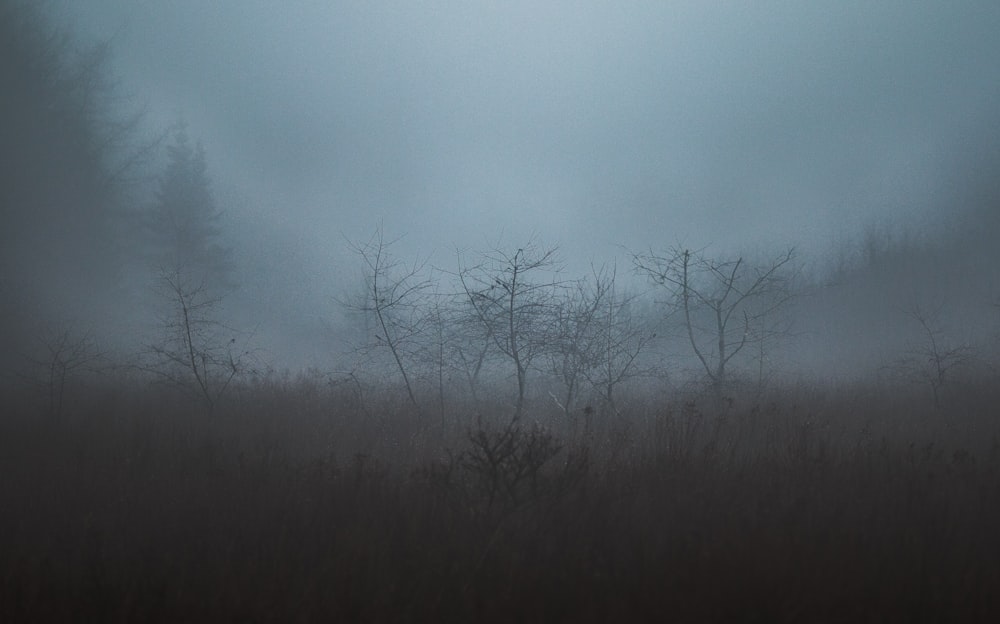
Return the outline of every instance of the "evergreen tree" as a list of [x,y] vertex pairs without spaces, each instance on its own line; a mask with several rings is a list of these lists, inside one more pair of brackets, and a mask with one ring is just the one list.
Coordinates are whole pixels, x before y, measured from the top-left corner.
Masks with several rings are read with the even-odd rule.
[[121,103],[106,65],[111,50],[107,44],[88,45],[54,26],[42,3],[25,0],[0,0],[0,345],[0,379],[5,369],[20,365],[20,354],[32,351],[41,331],[70,324],[90,328],[113,325],[109,320],[115,311],[125,309],[119,291],[120,273],[125,259],[121,241],[123,197],[129,187],[125,180],[140,163],[133,150],[137,118],[120,117]]
[[204,149],[199,144],[193,149],[182,126],[175,132],[173,144],[168,146],[168,163],[160,182],[154,205],[150,213],[148,223],[151,260],[158,270],[173,273],[183,273],[190,280],[203,282],[213,290],[231,286],[231,251],[220,242],[221,230],[219,224],[222,214],[217,208],[211,192]]

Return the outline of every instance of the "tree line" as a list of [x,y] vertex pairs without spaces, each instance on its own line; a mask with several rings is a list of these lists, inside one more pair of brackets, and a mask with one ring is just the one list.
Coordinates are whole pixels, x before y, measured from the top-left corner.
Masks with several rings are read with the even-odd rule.
[[433,270],[421,262],[409,264],[394,255],[393,244],[399,239],[388,239],[380,225],[367,241],[350,243],[363,265],[364,292],[344,305],[368,319],[358,351],[363,365],[373,366],[379,353],[385,355],[409,402],[419,414],[428,411],[415,382],[420,378],[432,380],[434,401],[444,416],[446,395],[455,395],[451,380],[461,380],[468,396],[478,399],[484,371],[513,381],[511,405],[515,420],[523,416],[531,376],[547,378],[548,397],[565,415],[573,414],[584,396],[589,410],[617,413],[618,389],[636,379],[665,373],[647,357],[658,335],[682,330],[711,387],[720,394],[729,385],[736,356],[756,350],[759,355],[788,333],[783,308],[795,296],[796,258],[794,250],[753,263],[741,256],[723,258],[681,247],[631,254],[631,268],[657,289],[658,303],[652,314],[640,308],[640,295],[622,286],[616,264],[594,267],[590,275],[575,279],[565,276],[557,247],[546,246],[535,237],[518,246],[499,243],[487,250],[459,253],[455,271]]
[[2,0],[0,6],[0,127],[0,206],[3,212],[0,240],[0,367],[6,375],[24,376],[24,368],[44,369],[44,385],[51,398],[51,411],[58,411],[67,375],[108,365],[91,331],[74,329],[76,325],[116,327],[152,289],[160,298],[155,310],[161,337],[149,337],[143,354],[129,365],[188,385],[192,378],[207,402],[217,394],[212,369],[238,370],[238,354],[214,345],[232,343],[213,313],[233,284],[232,252],[223,242],[220,212],[213,197],[205,150],[190,140],[183,122],[161,131],[145,131],[142,111],[122,98],[108,69],[109,44],[86,45],[52,24],[37,3]]
[[[115,326],[120,314],[135,314],[134,299],[155,292],[151,327],[126,366],[191,392],[211,411],[236,381],[261,367],[250,333],[229,325],[225,303],[236,287],[238,268],[224,235],[223,215],[214,197],[206,152],[182,124],[144,136],[141,111],[129,114],[107,70],[108,45],[85,46],[52,26],[34,3],[0,0],[0,124],[0,199],[4,226],[0,230],[0,368],[31,378],[49,398],[49,411],[59,413],[67,378],[82,371],[112,365],[92,332],[73,330],[73,321]],[[693,364],[695,377],[719,397],[736,382],[763,387],[774,373],[774,352],[793,332],[794,306],[819,283],[803,279],[801,261],[793,248],[773,255],[731,254],[679,246],[628,252],[626,268],[613,263],[593,267],[587,276],[567,277],[558,249],[536,239],[460,253],[453,268],[439,269],[397,257],[395,243],[379,226],[369,239],[348,242],[363,266],[363,294],[340,301],[362,321],[349,375],[370,374],[396,382],[416,413],[445,415],[449,398],[462,394],[480,402],[486,384],[509,379],[510,408],[516,419],[524,414],[535,380],[545,378],[543,398],[564,413],[618,413],[622,389],[644,378],[664,379],[670,367],[663,364],[664,350]],[[976,359],[972,345],[946,331],[945,299],[938,306],[916,301],[900,307],[893,318],[914,331],[902,354],[886,362],[882,369],[926,385],[939,403],[942,390]],[[962,286],[945,272],[954,264],[924,249],[889,253],[890,246],[870,237],[865,242],[863,267],[844,266],[840,275],[868,300],[913,273],[914,257],[941,274],[935,280]],[[626,285],[625,273],[640,276],[649,291]],[[823,297],[839,296],[836,284],[822,285]],[[988,262],[968,269],[989,275]],[[39,329],[39,320],[49,321],[50,330]],[[933,287],[929,280],[910,288]]]

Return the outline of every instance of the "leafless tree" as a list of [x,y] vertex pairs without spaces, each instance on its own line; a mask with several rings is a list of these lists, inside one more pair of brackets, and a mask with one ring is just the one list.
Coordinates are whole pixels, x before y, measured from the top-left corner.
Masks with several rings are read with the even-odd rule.
[[592,283],[587,280],[581,280],[569,288],[563,289],[552,307],[552,332],[551,347],[545,355],[548,370],[563,384],[562,396],[550,395],[566,416],[570,416],[581,385],[586,382],[588,372],[596,365],[596,330],[597,316],[606,294],[607,282],[597,279]]
[[791,299],[793,292],[791,285],[794,250],[790,249],[768,261],[752,266],[741,257],[722,260],[681,248],[673,248],[664,254],[650,252],[632,256],[636,270],[670,292],[672,301],[683,312],[686,331],[693,351],[714,386],[719,390],[727,383],[727,366],[749,343],[769,337],[762,333],[755,334],[753,329],[763,319],[774,313]]
[[413,380],[409,368],[419,348],[419,340],[427,328],[429,318],[424,306],[427,292],[433,284],[423,274],[426,262],[419,262],[409,265],[391,255],[390,247],[400,239],[386,240],[380,225],[365,243],[348,242],[362,260],[364,267],[365,292],[363,301],[344,302],[348,307],[372,316],[374,320],[375,333],[361,348],[367,351],[383,348],[389,352],[401,377],[410,402],[422,417],[423,411],[416,397]]
[[514,419],[519,419],[523,412],[528,371],[534,361],[548,346],[552,336],[550,322],[555,299],[555,292],[560,284],[554,279],[558,266],[555,248],[542,248],[533,240],[512,252],[497,246],[492,250],[481,254],[481,261],[473,266],[463,266],[460,259],[459,278],[474,315],[499,352],[509,359],[514,368],[518,388]]
[[903,356],[897,361],[896,368],[911,380],[927,385],[931,390],[935,407],[940,407],[942,389],[952,380],[955,372],[972,363],[975,353],[969,344],[955,344],[948,341],[940,319],[941,307],[929,312],[915,303],[905,310],[905,314],[919,325],[921,337],[919,341],[910,344]]
[[600,293],[600,301],[595,313],[592,349],[593,366],[587,370],[586,375],[591,385],[600,393],[606,409],[612,414],[617,413],[615,390],[623,383],[640,376],[650,374],[650,370],[641,366],[639,358],[656,336],[654,329],[635,316],[633,305],[637,296],[621,293],[617,286],[617,269],[613,265],[610,270],[604,269],[595,273],[595,294]]
[[447,326],[449,317],[441,297],[435,296],[431,298],[428,311],[429,340],[425,342],[424,352],[426,361],[432,365],[432,372],[437,390],[438,408],[442,429],[445,425],[446,403],[445,379],[452,367],[449,365],[450,337]]
[[478,401],[477,391],[478,381],[491,347],[491,342],[483,337],[468,317],[462,308],[469,306],[463,294],[434,292],[425,300],[425,326],[422,338],[414,355],[423,368],[424,377],[436,388],[437,404],[442,426],[446,424],[446,401],[457,392],[450,382],[455,376],[466,383],[474,401]]
[[457,367],[468,385],[473,401],[477,404],[480,399],[478,389],[482,373],[487,366],[491,358],[494,337],[492,327],[481,322],[474,306],[467,299],[463,302],[472,310],[472,315],[459,312],[453,316],[450,329],[453,340],[453,366]]
[[204,281],[190,282],[180,269],[161,274],[162,293],[170,305],[170,312],[161,318],[161,326],[164,332],[160,341],[147,346],[147,359],[140,368],[196,395],[211,413],[226,393],[234,379],[254,372],[255,353],[242,345],[248,337],[221,322],[217,316],[222,297],[209,294]]
[[67,328],[38,337],[41,347],[37,355],[25,356],[28,366],[28,371],[22,375],[28,383],[38,388],[47,398],[49,416],[54,419],[58,419],[62,413],[67,382],[75,375],[87,371],[96,372],[102,369],[105,362],[105,354],[97,348],[89,333],[78,335]]
[[483,327],[464,292],[454,293],[433,292],[424,302],[426,326],[414,353],[415,359],[423,368],[424,378],[429,377],[432,385],[438,385],[438,407],[443,411],[444,396],[455,391],[445,392],[446,380],[456,377],[462,380],[474,402],[478,403],[480,380],[496,353],[492,337]]

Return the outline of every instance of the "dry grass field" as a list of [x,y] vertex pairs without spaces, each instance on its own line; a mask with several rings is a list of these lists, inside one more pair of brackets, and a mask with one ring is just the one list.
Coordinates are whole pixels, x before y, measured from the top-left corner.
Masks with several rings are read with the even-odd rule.
[[7,396],[0,440],[0,621],[148,622],[717,622],[985,622],[1000,617],[1000,390],[986,383],[969,387],[937,410],[922,397],[872,387],[785,388],[767,397],[634,402],[612,419],[594,415],[589,429],[540,411],[512,425],[498,408],[491,414],[456,408],[444,422],[419,422],[402,401],[386,396],[365,405],[345,389],[301,378],[242,385],[212,417],[167,391],[122,385],[79,392],[58,420],[44,418],[29,397]]

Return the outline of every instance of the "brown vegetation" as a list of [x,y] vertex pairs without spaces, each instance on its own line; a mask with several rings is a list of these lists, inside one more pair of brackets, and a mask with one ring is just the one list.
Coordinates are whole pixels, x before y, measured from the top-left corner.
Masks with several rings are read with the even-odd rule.
[[1000,459],[993,409],[1000,397],[989,385],[971,389],[948,410],[936,410],[904,395],[881,396],[871,388],[793,389],[753,402],[739,398],[624,405],[616,420],[599,422],[583,436],[561,438],[543,425],[560,411],[510,423],[497,414],[474,416],[446,431],[417,417],[405,397],[383,397],[381,405],[362,404],[359,393],[312,378],[241,385],[209,419],[183,397],[150,389],[107,389],[76,397],[59,424],[45,418],[26,400],[11,406],[0,426],[0,621],[576,621],[812,621],[991,621],[1000,611]]

